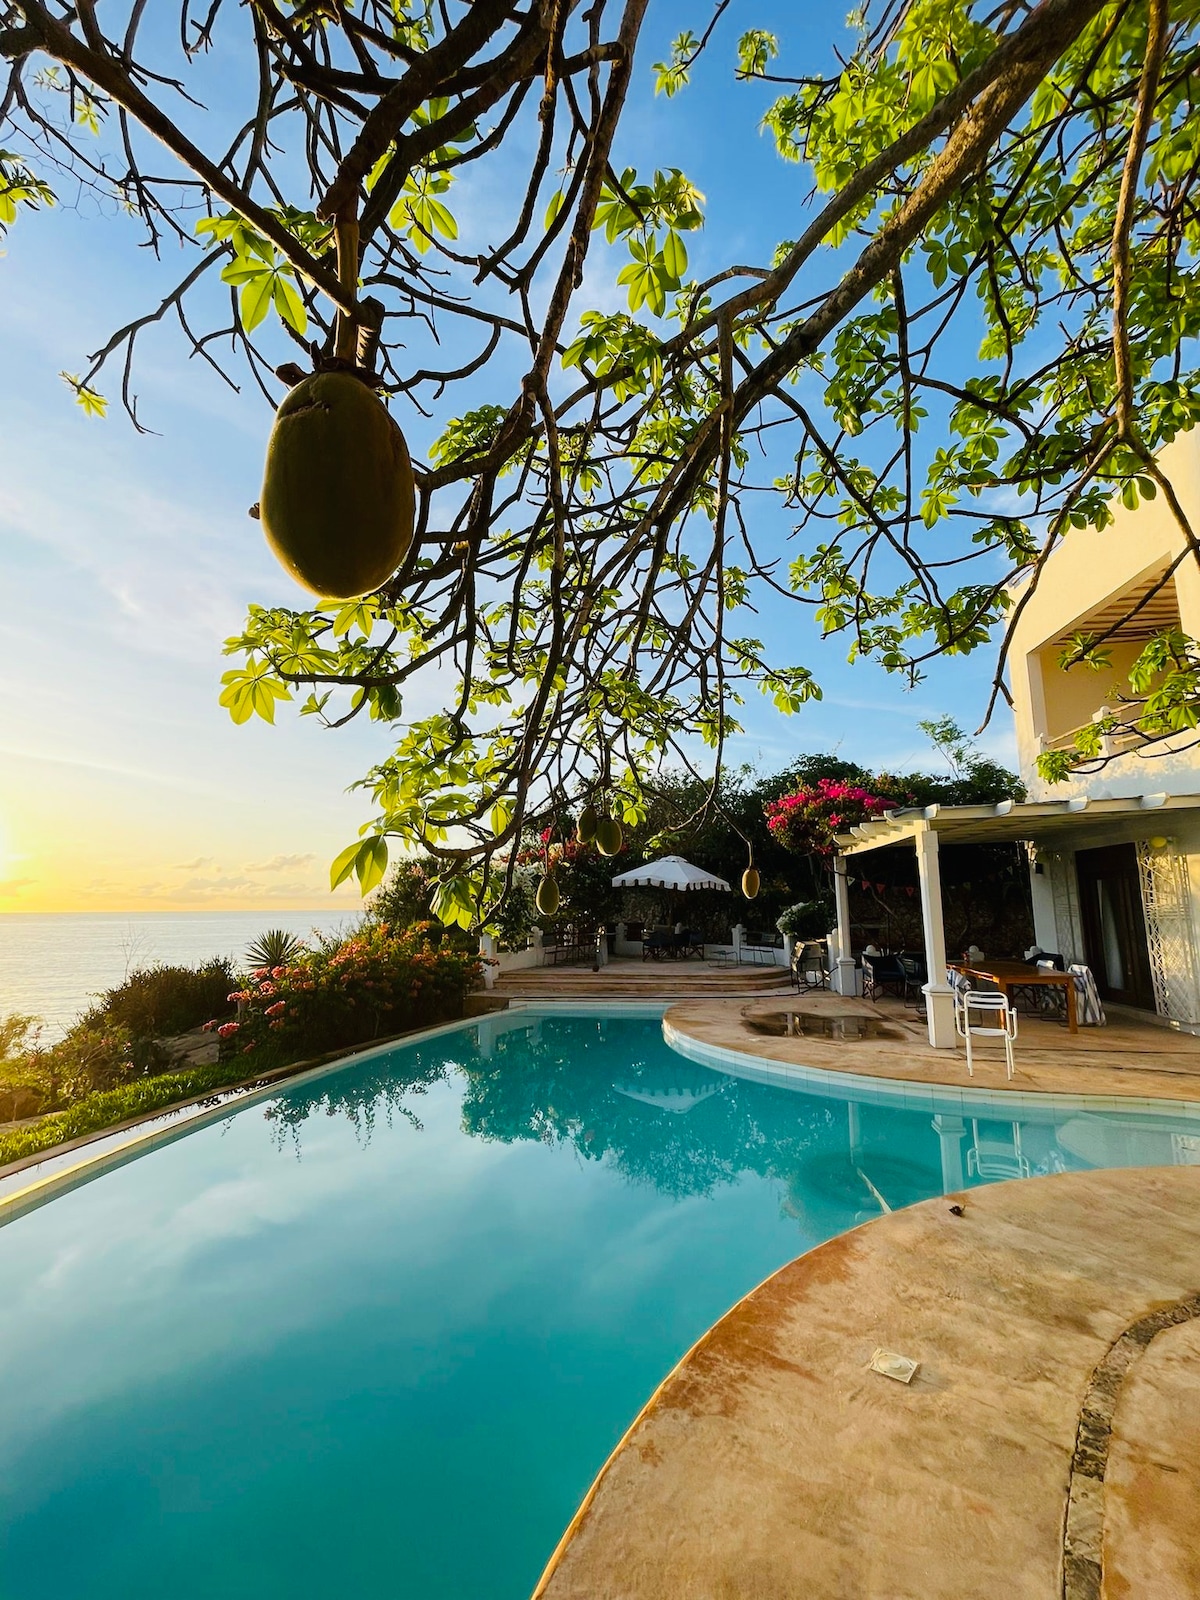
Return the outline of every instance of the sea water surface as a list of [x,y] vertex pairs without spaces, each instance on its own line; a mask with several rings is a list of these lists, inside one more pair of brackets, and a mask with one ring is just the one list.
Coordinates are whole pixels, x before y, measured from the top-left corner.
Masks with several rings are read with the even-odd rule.
[[847,1098],[840,1083],[803,1090],[735,1078],[671,1052],[657,1016],[571,1013],[509,1012],[310,1075],[99,1176],[0,1228],[0,1596],[16,1600],[525,1600],[590,1481],[652,1390],[708,1325],[765,1276],[801,1251],[889,1208],[993,1178],[1097,1166],[1200,1160],[1200,1108],[1139,1109],[950,1096],[944,1104]]
[[240,961],[248,944],[269,928],[282,927],[303,937],[313,931],[332,932],[350,928],[358,919],[355,912],[265,910],[252,912],[103,913],[64,914],[0,913],[0,1015],[17,1012],[41,1018],[46,1025],[44,1039],[58,1039],[98,993],[121,983],[132,969],[159,963],[195,965],[215,957],[230,956]]

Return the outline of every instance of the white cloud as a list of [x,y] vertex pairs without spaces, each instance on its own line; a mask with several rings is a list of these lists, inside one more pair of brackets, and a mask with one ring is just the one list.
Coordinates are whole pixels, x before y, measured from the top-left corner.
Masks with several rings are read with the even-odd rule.
[[[244,872],[270,872],[302,868],[312,862],[316,857],[311,853],[305,854],[279,854],[264,862],[255,864],[247,863],[244,868]],[[204,863],[197,862],[197,866]]]
[[208,878],[194,877],[187,880],[179,889],[179,894],[196,893],[225,893],[246,890],[256,891],[261,887],[255,880],[239,875],[220,875]]

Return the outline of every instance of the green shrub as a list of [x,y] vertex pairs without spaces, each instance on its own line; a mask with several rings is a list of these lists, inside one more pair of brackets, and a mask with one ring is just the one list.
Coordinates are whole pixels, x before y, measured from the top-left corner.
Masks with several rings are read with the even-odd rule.
[[228,1006],[228,996],[236,982],[233,965],[222,957],[197,968],[159,964],[132,973],[123,984],[105,992],[81,1021],[90,1026],[116,1024],[127,1029],[132,1039],[143,1040],[179,1034],[199,1026]]
[[167,1064],[166,1054],[151,1047],[142,1050],[142,1063],[127,1029],[98,1017],[78,1022],[62,1040],[52,1046],[42,1046],[38,1041],[38,1027],[30,1017],[10,1017],[0,1022],[0,1121],[13,1120],[63,1108],[91,1093],[111,1089]]
[[19,1013],[0,1018],[0,1123],[36,1115],[43,1110],[48,1102],[44,1081],[36,1066],[37,1042],[40,1026],[36,1018]]
[[290,963],[252,973],[235,996],[239,1003],[238,1020],[212,1024],[221,1038],[223,1054],[240,1056],[258,1050],[260,1059],[276,1064],[358,1045],[389,1034],[462,1016],[464,997],[479,979],[481,968],[477,954],[454,945],[448,939],[432,944],[428,924],[396,933],[383,923],[367,925],[343,942],[304,951]]
[[395,862],[386,879],[374,893],[368,905],[368,915],[372,921],[398,928],[405,927],[432,918],[431,902],[438,874],[437,863],[427,857],[406,857]]
[[45,1117],[33,1126],[0,1135],[0,1166],[163,1108],[178,1102],[225,1087],[250,1076],[246,1062],[227,1061],[138,1080],[120,1087],[89,1094],[67,1109]]
[[140,1075],[128,1029],[99,1017],[93,1021],[90,1017],[76,1024],[60,1043],[33,1051],[32,1061],[46,1088],[49,1105],[53,1108],[68,1104],[90,1093],[112,1089]]

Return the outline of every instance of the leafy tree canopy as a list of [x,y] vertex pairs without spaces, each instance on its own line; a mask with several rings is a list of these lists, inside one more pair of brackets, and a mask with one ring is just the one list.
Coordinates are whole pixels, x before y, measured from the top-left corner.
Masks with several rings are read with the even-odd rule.
[[[335,312],[358,331],[355,357],[404,420],[432,416],[439,431],[418,476],[417,538],[402,568],[373,596],[343,606],[251,609],[221,695],[235,721],[274,717],[282,701],[333,726],[361,716],[380,723],[381,758],[363,780],[370,817],[333,869],[370,889],[386,869],[388,839],[432,853],[443,872],[434,906],[447,920],[470,923],[504,886],[491,861],[567,800],[592,794],[630,824],[647,814],[646,782],[670,758],[718,769],[747,693],[792,712],[821,691],[806,663],[769,656],[755,634],[756,601],[771,592],[810,609],[822,629],[913,682],[931,655],[974,651],[1012,620],[1011,576],[1031,574],[1070,529],[1109,518],[1109,499],[1165,496],[1193,554],[1197,539],[1155,453],[1198,415],[1198,0],[885,0],[859,17],[853,50],[829,77],[797,74],[787,40],[751,26],[732,50],[732,77],[778,83],[761,160],[795,163],[812,190],[768,261],[731,262],[697,282],[689,256],[707,204],[687,175],[629,147],[619,128],[632,73],[653,70],[664,97],[682,96],[701,51],[729,51],[724,0],[657,65],[637,55],[650,0],[360,0],[179,0],[175,29],[145,0],[0,0],[0,53],[10,66],[0,105],[0,230],[84,183],[127,209],[155,250],[177,242],[188,256],[180,281],[68,379],[83,407],[103,415],[113,381],[136,424],[136,346],[150,324],[175,317],[201,360],[249,371],[270,403],[301,373],[335,360]],[[464,244],[455,186],[468,166],[497,173],[495,238]],[[1197,667],[1189,640],[1166,644],[1171,691],[1152,713],[1184,728],[1197,720]],[[621,253],[622,310],[598,310],[581,293],[585,259],[598,234]],[[443,710],[409,717],[405,704],[429,682]],[[336,238],[357,243],[357,274],[337,274]]]

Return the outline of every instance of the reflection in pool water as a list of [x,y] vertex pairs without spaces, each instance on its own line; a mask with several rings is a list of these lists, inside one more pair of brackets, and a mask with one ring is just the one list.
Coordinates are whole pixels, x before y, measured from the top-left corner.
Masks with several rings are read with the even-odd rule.
[[644,1399],[687,1346],[740,1295],[797,1252],[881,1211],[971,1183],[1090,1165],[1200,1160],[1200,1120],[1177,1113],[1091,1112],[1085,1102],[1008,1116],[983,1102],[912,1109],[740,1080],[686,1061],[664,1046],[658,1020],[562,1015],[532,1020],[510,1015],[394,1050],[241,1108],[0,1228],[0,1551],[3,1600],[328,1600],[523,1600],[591,1478]]
[[871,1015],[804,1011],[790,1007],[788,1010],[745,1013],[743,1019],[750,1030],[767,1036],[788,1037],[810,1037],[844,1041],[856,1041],[872,1039],[904,1039],[904,1032]]

